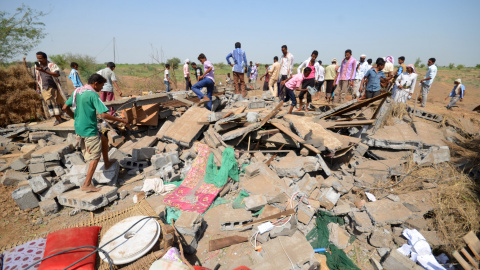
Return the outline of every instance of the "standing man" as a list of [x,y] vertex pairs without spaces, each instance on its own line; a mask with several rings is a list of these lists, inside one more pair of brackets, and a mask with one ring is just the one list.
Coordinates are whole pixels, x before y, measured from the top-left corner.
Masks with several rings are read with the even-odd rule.
[[426,105],[427,97],[430,90],[432,84],[436,76],[437,72],[437,68],[435,64],[436,60],[435,58],[430,58],[427,63],[429,67],[425,76],[425,78],[420,81],[422,88],[422,98],[421,107],[425,107]]
[[40,91],[47,107],[48,107],[48,111],[51,116],[55,117],[56,121],[54,122],[54,126],[55,126],[63,122],[62,118],[60,117],[61,113],[61,106],[64,104],[65,100],[60,83],[58,78],[60,75],[60,70],[58,66],[54,63],[49,61],[46,54],[40,51],[36,53],[36,55],[38,62],[35,63],[35,76],[37,83],[37,93],[39,89]]
[[189,59],[186,59],[184,62],[183,70],[186,86],[186,91],[190,90],[192,87],[190,76],[189,67],[190,62]]
[[355,77],[354,88],[354,93],[355,98],[359,98],[362,95],[359,90],[361,82],[366,73],[369,69],[368,67],[369,67],[368,63],[365,61],[366,57],[365,53],[364,55],[363,53],[360,58],[360,62],[358,63]]
[[[322,61],[320,60],[318,61],[319,67],[319,71],[317,75],[316,73],[316,80],[315,87],[318,91],[315,95],[314,100],[319,100],[320,98],[320,94],[322,91],[322,86],[323,86],[325,78],[325,69],[322,65]],[[323,90],[324,93],[326,91],[324,90]]]
[[[104,83],[103,88],[100,93],[100,98],[102,102],[111,101],[115,100],[114,89],[114,85],[120,97],[121,95],[122,97],[122,93],[117,83],[117,80],[114,72],[116,65],[112,62],[108,62],[107,67],[97,72],[97,74],[98,74],[102,76],[106,79],[105,85]],[[112,114],[113,116],[115,112],[112,107],[110,111],[111,116]]]
[[169,71],[170,69],[170,65],[168,63],[165,65],[164,78],[164,82],[166,86],[166,91],[167,93],[170,92],[170,86],[172,83],[170,79]]
[[265,78],[265,79],[262,90],[265,91],[269,90],[269,86],[268,86],[270,78],[269,69],[269,67],[267,63],[265,66],[265,74],[260,77],[260,82],[264,76]]
[[[198,96],[200,100],[199,105],[207,103],[206,108],[211,110],[212,102],[212,97],[215,83],[214,74],[214,68],[211,62],[207,60],[206,56],[202,53],[198,56],[198,60],[203,64],[204,70],[204,75],[198,76],[199,82],[192,86],[192,91]],[[207,89],[207,95],[205,96],[201,91],[205,86]]]
[[[305,77],[302,83],[302,89],[307,89],[308,86],[313,87],[315,87],[317,75],[320,71],[320,66],[318,62],[316,62],[316,59],[318,55],[318,51],[314,50],[309,58],[300,65],[297,69],[297,74],[301,73],[301,69],[304,67],[309,67],[311,70],[308,77]],[[312,100],[311,94],[307,91],[304,91],[300,93],[298,97],[300,102],[298,111],[301,111],[303,106],[303,99],[306,93],[307,97],[307,101],[305,109],[306,113],[308,110],[308,108]]]
[[83,86],[83,84],[80,79],[80,77],[78,73],[78,63],[74,62],[71,62],[71,65],[70,65],[72,69],[68,78],[71,80],[75,89]]
[[349,48],[345,52],[345,58],[342,62],[339,69],[334,82],[334,87],[338,84],[339,91],[335,94],[334,101],[335,103],[342,104],[345,102],[345,98],[349,91],[349,89],[352,89],[354,85],[354,81],[356,73],[357,61],[352,56],[352,52]]
[[[115,117],[108,114],[108,109],[99,98],[98,93],[103,87],[107,80],[102,76],[98,74],[92,74],[88,80],[88,84],[75,90],[63,107],[67,114],[74,119],[75,132],[81,139],[81,145],[85,161],[89,162],[89,166],[86,178],[80,190],[88,192],[96,192],[101,189],[92,185],[92,178],[100,159],[101,154],[103,154],[104,164],[104,168],[107,169],[117,161],[115,160],[109,160],[108,153],[108,140],[104,133],[99,133],[97,126],[97,119],[96,114],[99,113],[101,118],[108,120],[121,122],[128,125],[127,120]],[[70,109],[72,107],[75,112]]]
[[272,65],[270,70],[268,71],[270,75],[269,84],[268,84],[270,92],[271,92],[272,96],[276,99],[278,98],[278,84],[277,84],[280,72],[280,63],[278,62],[278,58],[276,55],[274,58],[274,62]]
[[[228,64],[232,66],[234,85],[235,83],[235,94],[240,94],[241,93],[243,97],[246,97],[245,83],[244,76],[244,70],[247,66],[247,62],[246,53],[241,49],[241,45],[240,41],[235,43],[235,48],[232,52],[227,55],[226,59]],[[233,65],[230,61],[230,58],[233,58]],[[241,87],[241,92],[239,91]]]
[[406,72],[407,72],[406,67],[405,63],[404,65],[405,59],[405,57],[403,56],[399,57],[398,60],[399,66],[397,71],[396,74],[398,76],[403,73]]
[[380,95],[381,86],[381,82],[389,81],[385,75],[383,71],[382,71],[385,65],[383,58],[378,58],[376,62],[376,67],[369,70],[367,72],[362,80],[361,85],[362,92],[365,84],[366,85],[365,98],[369,99]]
[[327,66],[325,70],[326,91],[326,93],[325,98],[328,103],[332,102],[332,97],[334,89],[334,83],[337,73],[337,64],[336,66],[337,61],[335,57],[331,62],[331,65]]
[[249,80],[253,85],[252,87],[255,91],[256,87],[256,83],[258,75],[258,71],[259,63],[256,63],[255,66],[252,67],[251,74]]
[[388,56],[384,58],[385,62],[385,66],[383,70],[382,70],[387,77],[392,77],[394,74],[394,57],[392,56]]
[[368,69],[371,69],[372,68],[372,64],[373,60],[371,58],[367,60],[368,65]]
[[201,68],[197,66],[195,62],[192,62],[191,65],[194,70],[194,73],[196,77],[198,83],[199,80],[199,77],[204,74],[203,73],[203,72]]
[[251,74],[253,67],[253,63],[254,62],[250,61],[250,65],[248,66],[247,71],[248,83],[252,82],[251,81],[250,76],[251,78]]
[[283,81],[292,76],[294,61],[294,56],[290,53],[288,51],[287,45],[282,45],[281,50],[283,55],[281,60],[280,67],[280,75],[279,79],[280,85],[278,94],[279,98],[283,100],[285,97],[286,92],[285,91],[285,85],[281,83]]

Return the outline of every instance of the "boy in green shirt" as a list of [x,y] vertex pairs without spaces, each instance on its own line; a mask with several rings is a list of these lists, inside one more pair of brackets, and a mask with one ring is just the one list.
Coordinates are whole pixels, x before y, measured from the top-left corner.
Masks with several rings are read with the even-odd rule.
[[[92,178],[100,159],[100,155],[103,154],[104,164],[106,170],[117,160],[108,160],[108,140],[106,136],[98,132],[97,125],[97,120],[96,113],[98,112],[103,119],[122,122],[128,125],[127,120],[115,117],[108,114],[109,109],[104,105],[97,93],[101,91],[106,81],[105,78],[98,74],[93,74],[88,80],[88,84],[82,87],[77,88],[65,104],[63,110],[71,117],[75,120],[74,125],[77,136],[81,138],[81,146],[85,161],[90,162],[86,178],[81,190],[89,192],[95,192],[101,190],[92,185]],[[73,108],[74,112],[70,109]]]

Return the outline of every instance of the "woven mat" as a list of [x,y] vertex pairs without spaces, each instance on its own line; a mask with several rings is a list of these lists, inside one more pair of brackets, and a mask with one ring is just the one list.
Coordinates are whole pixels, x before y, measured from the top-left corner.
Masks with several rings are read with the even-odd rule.
[[[62,228],[63,229],[77,227],[102,226],[99,237],[99,241],[108,230],[114,225],[124,219],[129,217],[141,215],[148,216],[158,216],[146,200],[142,200],[135,205],[125,209],[109,213],[90,219],[85,220],[76,224]],[[170,246],[173,239],[171,235],[166,238],[172,238],[171,241],[164,242],[165,232],[171,232],[171,227],[165,225],[159,220],[158,220],[162,230],[159,241],[154,247],[151,252],[134,262],[128,265],[114,266],[114,269],[148,269],[154,261],[162,257]],[[4,251],[32,240],[42,237],[46,237],[49,233],[47,232],[28,239],[0,247],[0,252]],[[105,270],[109,269],[109,265],[101,260],[97,254],[97,258],[96,269]]]

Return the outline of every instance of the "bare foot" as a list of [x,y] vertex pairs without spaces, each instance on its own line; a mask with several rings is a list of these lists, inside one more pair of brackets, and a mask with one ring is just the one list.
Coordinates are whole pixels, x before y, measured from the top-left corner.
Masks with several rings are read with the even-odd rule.
[[110,168],[113,164],[117,162],[117,160],[115,159],[110,159],[108,163],[105,162],[104,167],[106,170]]
[[301,107],[296,110],[294,110],[298,112],[303,110],[302,109],[302,108]]
[[101,190],[101,188],[97,188],[92,185],[88,185],[90,186],[82,186],[81,189],[82,191],[91,192],[97,192]]

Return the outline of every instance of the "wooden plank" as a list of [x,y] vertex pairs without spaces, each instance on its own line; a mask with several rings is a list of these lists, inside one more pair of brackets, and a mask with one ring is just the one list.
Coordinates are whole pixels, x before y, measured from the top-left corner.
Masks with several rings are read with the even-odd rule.
[[479,269],[478,266],[478,262],[475,261],[465,248],[463,248],[462,247],[461,252],[473,266],[475,269]]
[[292,138],[294,140],[300,143],[305,147],[311,151],[317,154],[319,154],[322,152],[316,148],[312,145],[306,143],[305,140],[304,140],[294,133],[288,128],[279,123],[272,122],[271,124],[273,125],[288,136]]
[[452,254],[455,259],[456,259],[465,270],[472,270],[473,268],[461,255],[460,253],[459,253],[455,250]]
[[248,237],[244,237],[235,235],[223,238],[212,240],[209,241],[209,252],[210,252],[227,247],[231,246],[232,245],[241,243],[246,242],[248,241]]
[[471,231],[463,237],[463,240],[467,243],[474,253],[479,254],[480,254],[480,241],[477,237],[475,233],[472,231]]
[[346,108],[333,113],[322,118],[324,119],[330,118],[333,116],[340,115],[359,109],[372,103],[377,101],[390,95],[389,91],[385,93],[379,95],[379,96],[369,99],[368,99],[358,102],[355,104]]
[[195,103],[196,105],[196,103],[187,99],[183,98],[184,97],[175,96],[174,99],[186,104],[189,106],[193,106]]
[[374,114],[373,114],[371,119],[376,119],[376,116],[377,118],[379,111],[380,113],[380,109],[384,103],[386,101],[387,97],[385,97],[378,106],[375,111]]
[[237,115],[243,113],[243,112],[246,108],[246,106],[241,106],[243,107],[240,107],[236,110],[234,111],[234,115]]
[[262,136],[269,135],[273,135],[278,133],[281,131],[278,129],[272,129],[270,130],[265,130],[259,131],[258,130],[257,135]]

